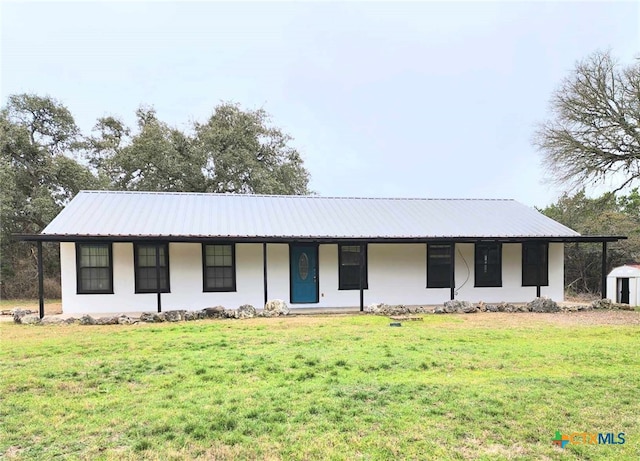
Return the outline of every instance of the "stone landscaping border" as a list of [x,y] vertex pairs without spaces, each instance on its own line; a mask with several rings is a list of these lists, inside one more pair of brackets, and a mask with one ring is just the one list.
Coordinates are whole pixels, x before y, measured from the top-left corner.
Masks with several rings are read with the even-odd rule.
[[376,315],[391,316],[425,313],[444,314],[448,313],[467,314],[482,312],[506,312],[510,313],[521,312],[547,313],[581,311],[601,309],[634,310],[634,307],[626,304],[617,304],[608,299],[601,299],[585,305],[561,305],[546,297],[539,297],[526,304],[514,304],[502,302],[495,304],[489,304],[481,301],[475,304],[468,301],[455,300],[447,301],[441,306],[433,308],[416,306],[377,304],[372,304],[364,308],[365,313]]
[[[73,324],[88,325],[126,325],[140,323],[152,323],[190,321],[204,319],[244,319],[258,317],[275,317],[289,315],[290,311],[289,306],[282,300],[272,300],[267,303],[262,311],[258,312],[252,305],[243,305],[235,309],[227,309],[222,306],[211,307],[196,311],[184,310],[171,310],[159,313],[147,312],[142,314],[138,317],[131,317],[124,314],[95,318],[89,315],[85,315],[79,318],[70,317],[65,319],[58,316],[46,316],[41,319],[31,311],[17,308],[12,311],[15,323],[29,325]],[[366,314],[386,316],[404,316],[414,314],[445,314],[449,313],[466,314],[481,312],[503,312],[512,313],[521,312],[548,313],[582,311],[598,309],[635,310],[631,305],[613,303],[610,299],[596,300],[589,304],[579,305],[560,305],[550,298],[540,297],[526,304],[512,304],[508,303],[488,304],[483,302],[473,303],[467,301],[453,300],[445,302],[442,306],[432,307],[393,305],[388,305],[383,303],[367,305],[364,310]]]
[[266,303],[264,309],[259,312],[251,305],[246,304],[234,309],[227,309],[222,306],[211,307],[196,311],[186,310],[170,310],[158,313],[148,312],[143,313],[138,317],[130,317],[124,314],[118,314],[111,316],[95,318],[90,315],[85,315],[79,318],[70,317],[65,319],[58,316],[46,316],[42,318],[28,310],[14,309],[13,314],[14,322],[19,324],[30,325],[40,324],[44,325],[51,324],[109,325],[124,324],[190,321],[204,319],[244,319],[256,317],[275,317],[289,315],[290,310],[287,304],[282,300],[273,300]]

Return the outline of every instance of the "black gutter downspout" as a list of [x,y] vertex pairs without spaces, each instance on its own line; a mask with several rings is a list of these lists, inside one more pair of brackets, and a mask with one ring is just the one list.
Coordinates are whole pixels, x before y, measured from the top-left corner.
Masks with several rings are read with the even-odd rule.
[[364,254],[365,248],[364,244],[361,244],[359,254],[360,258],[359,271],[359,282],[360,308],[360,312],[363,312],[364,308],[364,295],[363,286],[364,264]]
[[38,282],[39,304],[39,317],[41,320],[44,316],[44,297],[43,274],[43,258],[42,241],[37,241],[37,260]]
[[265,306],[268,301],[268,296],[267,273],[267,243],[263,241],[263,270],[264,298],[264,302]]
[[607,298],[607,289],[606,285],[607,279],[607,241],[602,242],[602,256],[601,279],[601,295],[602,299]]
[[[156,277],[157,299],[157,312],[160,313],[161,311],[161,288],[160,265],[160,245],[158,244],[155,249],[156,256],[155,260],[156,268]],[[168,251],[168,246],[167,249]]]
[[455,242],[451,242],[450,247],[450,300],[455,300]]

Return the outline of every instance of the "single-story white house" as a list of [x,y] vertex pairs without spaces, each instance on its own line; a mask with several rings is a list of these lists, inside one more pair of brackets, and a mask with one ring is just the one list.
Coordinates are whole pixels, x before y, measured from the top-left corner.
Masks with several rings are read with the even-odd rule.
[[539,295],[564,300],[564,244],[568,242],[603,242],[603,268],[607,243],[624,237],[611,236],[583,236],[515,200],[339,198],[312,196],[274,196],[229,194],[81,191],[40,234],[17,236],[23,240],[37,241],[40,256],[43,241],[60,242],[63,312],[70,313],[117,312],[180,309],[194,310],[216,305],[235,307],[248,303],[261,308],[268,299],[284,299],[293,308],[318,307],[353,307],[373,303],[416,305],[440,304],[449,299],[492,302],[527,302]]
[[625,265],[615,268],[607,275],[607,292],[613,294],[615,293],[615,297],[612,296],[612,300],[618,303],[627,304],[634,306],[640,306],[640,265]]

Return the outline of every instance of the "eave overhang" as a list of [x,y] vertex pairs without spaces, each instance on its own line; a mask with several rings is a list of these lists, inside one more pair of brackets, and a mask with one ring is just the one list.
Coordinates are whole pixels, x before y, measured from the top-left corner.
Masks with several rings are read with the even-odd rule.
[[204,242],[219,241],[245,243],[332,243],[344,242],[379,243],[433,243],[444,242],[467,243],[485,242],[518,243],[536,241],[544,242],[575,243],[615,242],[627,239],[627,236],[596,235],[586,236],[438,236],[410,237],[359,237],[339,236],[333,237],[319,236],[233,236],[181,235],[119,235],[33,234],[12,234],[15,239],[21,241],[66,242],[99,241],[122,242],[157,241],[170,242]]

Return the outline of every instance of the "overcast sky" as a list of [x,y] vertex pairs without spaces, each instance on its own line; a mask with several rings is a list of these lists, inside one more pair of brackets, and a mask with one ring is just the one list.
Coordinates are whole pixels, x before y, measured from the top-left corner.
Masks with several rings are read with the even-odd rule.
[[556,200],[559,191],[543,183],[543,167],[531,141],[536,124],[550,117],[548,101],[551,94],[578,60],[597,50],[609,50],[625,64],[640,55],[640,10],[638,2],[534,2],[444,2],[343,2],[249,3],[193,2],[32,3],[7,1],[0,3],[2,106],[10,94],[28,92],[52,96],[68,106],[82,130],[88,133],[99,116],[114,115],[133,125],[135,109],[141,104],[154,105],[161,119],[183,129],[192,120],[204,121],[220,101],[237,101],[245,108],[264,108],[273,116],[273,123],[292,135],[311,175],[311,189],[324,196],[365,196],[463,198],[513,198],[532,206],[544,206]]

